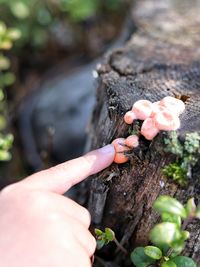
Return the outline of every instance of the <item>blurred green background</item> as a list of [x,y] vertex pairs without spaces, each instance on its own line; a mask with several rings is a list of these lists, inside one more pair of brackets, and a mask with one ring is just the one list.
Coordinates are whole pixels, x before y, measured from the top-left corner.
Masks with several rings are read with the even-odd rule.
[[38,49],[45,46],[50,39],[54,39],[54,36],[48,36],[51,34],[59,27],[65,26],[69,24],[74,27],[78,26],[80,31],[83,25],[80,25],[89,20],[96,19],[102,16],[111,15],[111,13],[119,13],[123,12],[126,1],[122,0],[45,0],[41,1],[37,0],[0,0],[0,17],[2,21],[6,23],[7,26],[11,26],[17,28],[21,33],[21,37],[17,44],[18,47],[23,47],[27,45]]

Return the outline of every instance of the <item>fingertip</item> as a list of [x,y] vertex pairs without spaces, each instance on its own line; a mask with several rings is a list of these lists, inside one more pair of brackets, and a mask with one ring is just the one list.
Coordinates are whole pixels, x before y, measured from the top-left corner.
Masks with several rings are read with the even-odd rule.
[[96,173],[104,169],[110,165],[111,165],[114,159],[115,155],[115,149],[113,145],[111,144],[110,144],[103,147],[88,153],[84,156],[89,159],[94,160],[95,157],[95,165],[94,163],[93,168],[92,172],[95,173]]

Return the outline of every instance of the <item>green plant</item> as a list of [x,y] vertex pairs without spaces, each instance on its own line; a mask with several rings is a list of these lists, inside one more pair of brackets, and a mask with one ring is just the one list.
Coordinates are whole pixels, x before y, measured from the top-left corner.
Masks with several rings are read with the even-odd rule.
[[190,236],[189,232],[185,230],[187,225],[191,220],[195,218],[199,218],[199,212],[200,206],[196,207],[193,199],[188,200],[185,206],[175,199],[169,196],[159,196],[153,206],[155,210],[161,214],[162,222],[154,226],[150,233],[150,238],[152,245],[144,247],[139,247],[135,248],[131,254],[131,259],[133,263],[136,267],[146,267],[151,265],[165,267],[197,267],[196,263],[189,257],[181,256],[180,255],[183,250],[185,246],[185,242]]
[[[169,196],[159,196],[153,206],[155,210],[161,214],[161,218],[162,222],[154,226],[150,233],[150,239],[152,244],[145,247],[136,247],[132,252],[130,256],[133,264],[137,267],[159,266],[160,267],[197,267],[196,263],[190,258],[185,256],[180,255],[184,249],[186,240],[189,238],[190,234],[189,232],[185,230],[189,222],[196,218],[200,219],[200,205],[196,206],[193,198],[189,199],[185,205],[183,205],[178,201],[176,199]],[[116,239],[114,231],[109,228],[105,228],[104,232],[98,229],[95,229],[95,233],[97,238],[97,249],[100,249],[104,246],[113,241],[114,241],[119,248],[125,253],[127,254],[127,252]]]
[[74,25],[76,29],[77,24],[84,22],[95,15],[100,15],[107,11],[118,10],[124,5],[124,0],[62,0],[58,1],[52,0],[45,0],[41,1],[37,0],[14,0],[10,1],[4,0],[0,0],[1,19],[9,25],[13,26],[21,31],[22,35],[18,44],[21,47],[28,45],[33,48],[37,49],[45,46],[49,39],[54,40],[54,34],[60,29],[69,27],[69,24]]
[[170,132],[168,138],[164,138],[165,151],[174,154],[176,157],[176,161],[172,163],[171,163],[163,168],[163,172],[166,176],[170,177],[181,185],[186,185],[187,183],[187,178],[190,174],[191,168],[194,167],[197,162],[200,155],[200,134],[196,132],[192,133],[188,133],[186,134],[184,142],[182,144],[179,140],[177,132],[173,131],[174,132]]
[[121,246],[121,245],[118,241],[115,236],[115,234],[113,230],[109,228],[105,228],[105,230],[104,232],[99,229],[95,229],[96,239],[97,237],[97,249],[101,249],[104,246],[108,244],[113,241],[114,241],[118,248],[126,254],[127,254],[127,252],[125,248]]
[[4,23],[0,21],[0,161],[6,161],[10,159],[11,155],[9,151],[12,146],[13,140],[13,136],[10,134],[6,134],[6,130],[7,122],[6,124],[7,110],[7,103],[5,95],[5,88],[10,85],[14,82],[15,78],[14,74],[7,69],[9,69],[11,64],[9,59],[4,55],[4,51],[6,51],[12,48],[13,44],[14,41],[20,37],[20,33],[17,29],[11,28],[7,28],[5,24]]

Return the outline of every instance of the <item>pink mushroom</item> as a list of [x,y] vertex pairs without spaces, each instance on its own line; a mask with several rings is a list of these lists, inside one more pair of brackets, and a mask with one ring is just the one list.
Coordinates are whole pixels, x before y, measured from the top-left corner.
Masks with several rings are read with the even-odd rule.
[[178,115],[182,114],[185,109],[185,105],[183,101],[180,100],[170,96],[168,96],[164,98],[160,101],[160,105],[164,106],[165,107],[174,113],[175,111],[177,115]]
[[154,122],[154,119],[152,118],[147,118],[143,123],[141,129],[141,134],[148,140],[153,140],[154,137],[159,133],[159,129],[156,126]]
[[173,113],[167,110],[168,111],[163,111],[156,114],[153,119],[156,127],[157,128],[160,130],[169,131],[173,130],[177,130],[180,126],[180,121],[177,115],[175,114],[171,114]]
[[125,139],[123,138],[118,138],[116,139],[111,143],[115,146],[114,147],[116,152],[115,155],[114,162],[120,164],[120,163],[124,163],[128,161],[129,159],[124,153],[125,151],[129,151],[130,149],[130,148],[126,146],[125,141]]
[[144,120],[148,118],[151,114],[153,110],[153,103],[147,100],[140,100],[136,102],[135,103],[132,108],[132,110],[136,116],[138,120]]
[[152,118],[158,113],[166,110],[166,107],[165,107],[161,105],[160,106],[160,101],[153,103],[153,110],[150,117]]
[[124,119],[125,123],[130,124],[132,124],[134,120],[136,120],[137,119],[135,113],[133,111],[129,111],[125,113],[127,114],[124,115]]
[[138,138],[139,140],[138,136],[134,135],[132,135],[128,136],[125,140],[125,143],[128,147],[133,148],[137,147],[139,145],[139,141]]

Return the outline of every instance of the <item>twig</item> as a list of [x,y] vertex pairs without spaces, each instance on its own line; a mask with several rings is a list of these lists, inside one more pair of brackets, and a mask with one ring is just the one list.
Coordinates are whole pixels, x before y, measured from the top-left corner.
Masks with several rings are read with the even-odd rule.
[[127,255],[128,253],[128,251],[120,244],[116,238],[113,239],[115,240],[113,240],[117,246],[123,253]]

